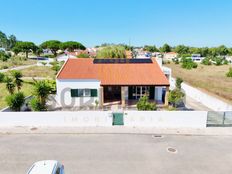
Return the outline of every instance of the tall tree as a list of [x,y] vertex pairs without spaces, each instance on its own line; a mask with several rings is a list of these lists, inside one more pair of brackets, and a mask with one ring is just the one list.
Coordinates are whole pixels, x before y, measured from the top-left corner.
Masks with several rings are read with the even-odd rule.
[[12,49],[16,44],[17,40],[16,36],[12,35],[11,34],[8,38],[8,45],[9,49]]
[[169,44],[164,44],[160,49],[160,51],[164,53],[171,52],[171,46],[167,45]]
[[66,50],[70,51],[75,51],[73,50],[78,49],[84,50],[87,48],[85,46],[78,42],[72,41],[69,41],[61,43],[60,48],[64,50],[68,49]]
[[145,45],[144,48],[145,51],[152,52],[159,52],[159,49],[154,45],[155,46]]
[[0,31],[0,49],[1,47],[7,49],[8,41],[6,34]]
[[14,84],[16,85],[18,92],[19,92],[23,84],[22,76],[23,76],[21,72],[16,70],[12,70],[14,71],[11,71],[11,74],[14,79]]
[[60,48],[61,44],[61,42],[57,40],[51,40],[43,42],[40,46],[44,49],[47,49],[51,50],[52,53],[56,56],[57,56],[57,52]]
[[108,46],[106,47],[105,47],[101,49],[97,52],[97,58],[126,58],[125,49],[125,47],[121,46]]
[[6,88],[10,94],[13,94],[15,90],[15,84],[13,83],[13,79],[7,76],[5,78]]
[[17,53],[20,52],[24,52],[26,54],[26,58],[28,58],[28,53],[33,51],[36,47],[36,45],[32,42],[23,42],[19,41],[21,42],[17,42],[14,47],[13,50],[14,51],[18,50],[17,51]]
[[190,50],[188,49],[190,48],[184,45],[179,45],[175,47],[174,50],[174,51],[180,55],[186,54],[190,54],[189,53]]
[[43,106],[45,109],[46,107],[45,108],[46,105],[46,101],[49,95],[50,93],[51,95],[52,90],[51,86],[44,80],[42,81],[36,81],[34,84],[34,94],[38,99],[42,107]]

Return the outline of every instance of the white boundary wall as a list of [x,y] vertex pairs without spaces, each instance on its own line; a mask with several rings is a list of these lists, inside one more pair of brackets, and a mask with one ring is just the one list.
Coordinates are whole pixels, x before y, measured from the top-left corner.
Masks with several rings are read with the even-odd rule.
[[[232,105],[225,102],[219,99],[204,92],[185,83],[182,83],[182,88],[187,96],[191,97],[192,98],[198,102],[202,103],[202,104],[211,109],[214,111],[232,111]],[[171,84],[171,89],[174,89],[175,87],[175,80],[173,77],[170,86]]]
[[93,127],[100,126],[104,127],[107,126],[112,126],[112,116],[111,112],[105,111],[80,111],[76,112],[16,112],[1,112],[0,115],[0,127],[21,126],[37,126],[58,127],[84,127],[84,126],[88,127],[95,126]]
[[207,116],[207,111],[126,111],[124,114],[124,124],[125,126],[144,127],[148,127],[167,128],[206,128]]
[[[112,126],[113,119],[112,112],[108,111],[79,111],[75,112],[16,112],[0,112],[0,127],[24,126],[53,127],[108,127]],[[124,111],[124,126],[143,127],[169,128],[205,128],[207,119],[207,111]]]

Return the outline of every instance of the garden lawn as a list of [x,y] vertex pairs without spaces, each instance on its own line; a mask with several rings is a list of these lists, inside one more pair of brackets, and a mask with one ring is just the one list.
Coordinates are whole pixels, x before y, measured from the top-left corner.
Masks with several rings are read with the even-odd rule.
[[189,70],[181,68],[180,64],[169,63],[171,64],[167,64],[163,65],[166,66],[172,69],[172,76],[175,77],[179,77],[183,79],[184,81],[193,86],[204,90],[230,103],[232,103],[232,78],[226,77],[226,73],[228,72],[230,67],[232,67],[232,65],[227,65],[217,66],[213,65],[209,66],[200,64],[199,63],[197,68]]
[[[2,109],[8,106],[7,105],[7,104],[5,100],[6,96],[10,95],[9,94],[6,88],[6,84],[4,83],[0,83],[0,109]],[[21,92],[23,92],[25,96],[30,96],[32,94],[33,86],[30,84],[26,82],[31,82],[29,81],[25,81],[23,84],[23,86],[21,90]]]

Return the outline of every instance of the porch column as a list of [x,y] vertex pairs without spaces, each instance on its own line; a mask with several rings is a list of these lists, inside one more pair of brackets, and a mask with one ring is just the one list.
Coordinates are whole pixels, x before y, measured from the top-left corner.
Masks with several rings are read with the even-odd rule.
[[121,102],[122,108],[125,108],[125,87],[122,86],[121,89]]
[[169,86],[166,86],[165,100],[164,105],[164,106],[168,106],[168,100],[169,90]]
[[100,93],[99,98],[100,96],[99,100],[100,98],[99,104],[100,102],[100,107],[102,108],[104,104],[104,89],[101,85],[100,89]]

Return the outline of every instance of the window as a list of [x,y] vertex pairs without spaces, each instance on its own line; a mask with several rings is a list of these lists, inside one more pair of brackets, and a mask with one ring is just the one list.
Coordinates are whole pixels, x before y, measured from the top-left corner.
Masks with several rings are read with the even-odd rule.
[[84,95],[84,89],[78,89],[78,95],[79,97],[83,97]]
[[78,89],[71,89],[71,97],[78,97]]
[[97,89],[71,89],[71,97],[96,97],[98,96],[97,91]]
[[91,97],[97,97],[98,95],[97,89],[91,89]]
[[84,96],[86,97],[90,97],[91,95],[91,90],[89,89],[85,89],[84,92]]

